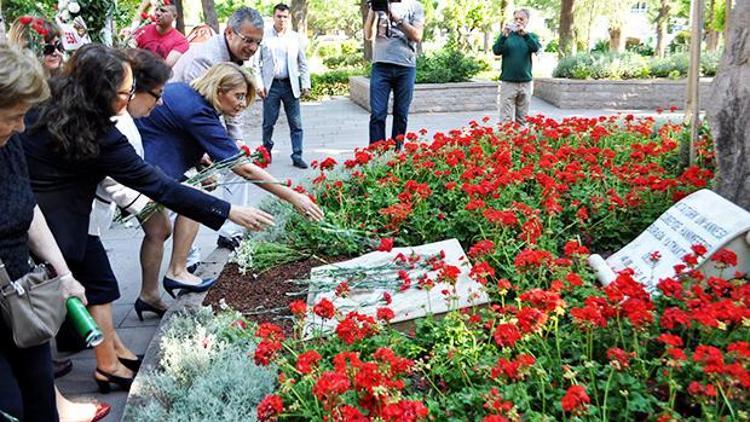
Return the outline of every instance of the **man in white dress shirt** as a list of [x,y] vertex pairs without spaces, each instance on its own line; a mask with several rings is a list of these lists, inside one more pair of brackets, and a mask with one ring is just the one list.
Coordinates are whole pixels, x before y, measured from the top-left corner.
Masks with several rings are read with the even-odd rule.
[[302,37],[290,28],[290,7],[281,3],[274,7],[273,26],[266,27],[258,62],[260,78],[258,92],[263,101],[263,144],[269,151],[274,147],[273,133],[279,114],[281,103],[283,103],[289,125],[292,148],[292,165],[303,170],[309,166],[302,158],[303,133],[300,106],[300,96],[309,93],[311,85],[305,54],[305,43]]

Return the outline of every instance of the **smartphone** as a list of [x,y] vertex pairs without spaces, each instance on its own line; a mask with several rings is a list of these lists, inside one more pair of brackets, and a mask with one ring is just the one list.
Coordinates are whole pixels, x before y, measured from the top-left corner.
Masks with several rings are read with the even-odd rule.
[[516,32],[519,28],[517,24],[515,23],[510,23],[506,26],[510,32]]

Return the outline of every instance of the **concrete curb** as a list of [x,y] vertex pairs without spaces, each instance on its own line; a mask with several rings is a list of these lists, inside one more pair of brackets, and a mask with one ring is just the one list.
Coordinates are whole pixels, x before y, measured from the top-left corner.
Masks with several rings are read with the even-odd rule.
[[[194,312],[201,308],[204,299],[208,291],[200,293],[191,293],[181,294],[167,311],[163,317],[147,348],[141,367],[134,380],[129,392],[121,421],[125,421],[130,407],[140,406],[152,398],[141,394],[144,384],[145,376],[158,368],[161,356],[160,351],[161,338],[169,325],[173,316],[180,313],[189,312]],[[203,262],[197,274],[203,278],[218,277],[225,267],[231,253],[227,248],[216,248]]]

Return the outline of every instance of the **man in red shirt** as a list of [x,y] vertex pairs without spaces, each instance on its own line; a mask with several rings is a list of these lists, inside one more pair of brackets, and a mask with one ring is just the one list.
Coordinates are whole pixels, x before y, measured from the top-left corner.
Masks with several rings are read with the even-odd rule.
[[176,7],[172,5],[160,5],[155,12],[156,23],[147,25],[138,30],[134,37],[138,47],[151,51],[165,59],[169,66],[173,66],[184,52],[188,51],[189,43],[182,33],[178,31],[172,26],[177,14]]

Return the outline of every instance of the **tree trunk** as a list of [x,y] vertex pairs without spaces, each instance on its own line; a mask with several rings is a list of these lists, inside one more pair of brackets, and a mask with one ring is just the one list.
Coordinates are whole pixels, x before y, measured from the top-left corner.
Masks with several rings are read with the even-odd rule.
[[0,10],[0,43],[5,43],[6,41],[6,34],[5,21],[2,14],[2,10]]
[[656,40],[655,55],[658,57],[664,57],[666,49],[666,44],[665,42],[667,25],[670,11],[670,7],[669,0],[660,0],[660,7],[656,19]]
[[716,17],[715,10],[716,4],[715,0],[708,0],[707,7],[708,15],[707,13],[705,25],[706,24],[705,38],[706,42],[706,51],[713,52],[717,49],[719,41],[719,33],[713,30],[715,26],[715,22]]
[[307,19],[308,9],[307,0],[292,0],[291,5],[291,9],[293,29],[301,34],[307,34]]
[[750,47],[750,30],[750,1],[739,1],[734,7],[728,22],[729,36],[725,45],[723,56],[716,76],[713,81],[712,90],[715,99],[708,111],[708,116],[714,139],[717,155],[718,171],[714,186],[716,191],[726,198],[750,211],[750,170]]
[[711,31],[707,31],[705,36],[706,42],[706,52],[715,52],[718,48],[720,37],[720,32]]
[[729,23],[733,7],[733,0],[726,0],[725,9],[725,27],[723,35],[725,44],[729,44],[729,30],[730,28],[728,23]]
[[575,41],[574,39],[573,32],[574,17],[573,12],[575,0],[561,0],[559,32],[559,40],[558,55],[560,57],[571,54],[573,50]]
[[608,31],[610,35],[610,51],[617,53],[623,53],[625,45],[625,40],[622,34],[622,27],[610,27]]
[[183,34],[185,34],[185,27],[184,10],[182,0],[173,0],[177,11],[176,25],[176,29]]
[[217,14],[216,15],[214,0],[201,0],[203,13],[205,20],[206,24],[207,24],[219,34],[219,24]]
[[[363,45],[364,57],[367,62],[371,61],[372,57],[372,41],[363,38]],[[362,17],[363,28],[366,21],[369,8],[367,0],[361,0],[360,6]]]

